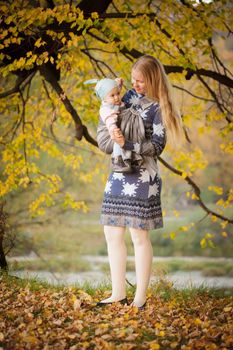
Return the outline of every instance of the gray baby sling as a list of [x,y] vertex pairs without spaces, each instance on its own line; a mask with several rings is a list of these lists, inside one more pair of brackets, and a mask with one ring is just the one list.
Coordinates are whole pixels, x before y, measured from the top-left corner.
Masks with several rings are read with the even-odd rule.
[[[132,108],[128,108],[128,109],[123,110],[120,114],[118,118],[118,124],[126,140],[132,141],[134,143],[141,143],[145,138],[145,130],[143,121],[139,113]],[[139,153],[138,155],[135,151],[127,150],[122,149],[122,156],[123,160],[131,159],[132,164],[136,164],[139,166],[141,166],[143,162],[143,158]]]

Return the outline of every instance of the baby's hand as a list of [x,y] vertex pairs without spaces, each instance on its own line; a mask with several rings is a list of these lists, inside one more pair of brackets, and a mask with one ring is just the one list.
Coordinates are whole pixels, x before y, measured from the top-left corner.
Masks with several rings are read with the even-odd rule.
[[122,88],[124,82],[123,78],[119,77],[121,78],[116,78],[115,80],[117,83],[120,89]]
[[123,147],[125,143],[125,139],[121,131],[121,129],[117,128],[113,130],[113,136],[110,138],[114,141],[120,145],[120,147]]

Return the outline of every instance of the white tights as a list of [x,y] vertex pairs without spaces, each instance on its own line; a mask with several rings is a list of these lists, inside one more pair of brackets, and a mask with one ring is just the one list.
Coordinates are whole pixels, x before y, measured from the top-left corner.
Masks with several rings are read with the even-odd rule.
[[[125,280],[127,255],[124,237],[125,231],[125,227],[120,227],[104,226],[104,231],[107,245],[112,284],[112,295],[108,298],[101,301],[104,302],[109,302],[118,301],[126,297],[126,289]],[[146,292],[149,284],[151,272],[153,253],[153,251],[148,231],[130,228],[131,237],[134,245],[135,257],[136,280],[137,284],[136,293],[133,301],[133,305],[139,306],[143,305],[146,300]]]

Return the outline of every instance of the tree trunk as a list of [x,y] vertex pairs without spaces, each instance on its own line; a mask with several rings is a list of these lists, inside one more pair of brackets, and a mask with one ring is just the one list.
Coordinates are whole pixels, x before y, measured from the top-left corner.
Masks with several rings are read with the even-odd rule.
[[4,212],[4,203],[0,203],[0,266],[1,270],[7,270],[8,268],[8,267],[4,251],[3,245],[3,241],[6,228],[6,215]]

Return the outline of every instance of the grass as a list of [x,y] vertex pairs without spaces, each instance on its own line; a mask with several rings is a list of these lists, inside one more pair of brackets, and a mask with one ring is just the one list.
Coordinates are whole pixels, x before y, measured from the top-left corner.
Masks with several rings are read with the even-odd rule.
[[[90,282],[86,282],[82,284],[75,284],[68,287],[64,284],[55,285],[41,280],[37,278],[21,278],[9,275],[5,272],[0,272],[0,282],[1,280],[12,288],[15,286],[23,288],[27,288],[32,291],[35,291],[43,289],[58,291],[71,288],[75,290],[82,290],[92,296],[97,293],[103,294],[107,296],[111,294],[111,283],[107,282],[100,282],[97,286],[93,286]],[[202,294],[207,294],[212,297],[221,298],[225,296],[233,296],[233,288],[217,288],[209,287],[202,285],[198,287],[190,286],[186,288],[182,289],[176,289],[171,282],[166,279],[166,276],[161,276],[159,280],[151,283],[148,289],[148,298],[152,294],[156,295],[166,300],[173,298],[184,299],[195,298],[195,296]],[[135,286],[131,286],[127,284],[127,294],[129,298],[133,297],[135,290]]]
[[225,261],[214,262],[206,261],[194,261],[176,260],[174,257],[174,260],[170,260],[165,263],[166,262],[157,262],[153,264],[154,269],[157,270],[161,270],[165,272],[166,273],[170,273],[178,271],[190,271],[199,270],[201,271],[203,276],[224,276],[233,277],[233,267],[232,263]]
[[30,260],[26,261],[21,261],[19,262],[15,260],[9,263],[9,270],[20,270],[39,271],[48,270],[52,272],[83,272],[91,270],[91,266],[89,262],[84,260],[77,256],[71,257],[73,256],[62,256],[58,257],[56,256],[47,258]]

